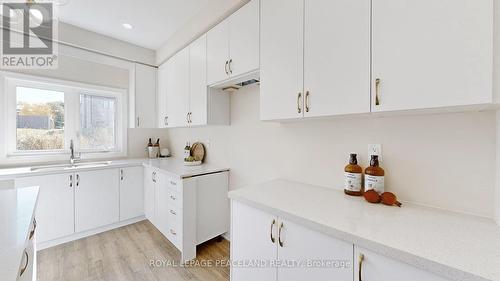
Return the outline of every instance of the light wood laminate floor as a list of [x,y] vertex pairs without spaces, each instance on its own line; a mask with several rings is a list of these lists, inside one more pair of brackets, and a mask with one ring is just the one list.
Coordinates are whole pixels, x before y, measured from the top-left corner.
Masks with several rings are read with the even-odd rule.
[[[220,242],[213,240],[207,242],[197,247],[197,259],[199,263],[184,267],[179,267],[180,252],[148,221],[142,221],[137,223],[71,242],[37,252],[37,269],[38,281],[91,281],[96,280],[115,281],[139,281],[143,280],[162,281],[218,281],[229,280],[229,266],[213,266],[209,267],[199,266],[202,261],[206,261],[214,263],[218,260],[227,261],[229,257],[229,242],[224,239]],[[150,266],[150,260],[160,260],[160,266]],[[169,263],[161,266],[162,262]]]

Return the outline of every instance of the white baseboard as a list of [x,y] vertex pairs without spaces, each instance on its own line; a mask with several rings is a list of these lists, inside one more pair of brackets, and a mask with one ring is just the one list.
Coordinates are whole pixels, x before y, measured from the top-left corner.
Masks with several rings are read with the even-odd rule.
[[37,243],[36,248],[37,251],[45,249],[76,240],[93,235],[107,231],[117,228],[135,223],[146,219],[145,216],[139,216],[141,217],[134,218],[119,222],[109,225],[94,229],[86,231],[73,234],[72,235],[56,239],[40,243]]

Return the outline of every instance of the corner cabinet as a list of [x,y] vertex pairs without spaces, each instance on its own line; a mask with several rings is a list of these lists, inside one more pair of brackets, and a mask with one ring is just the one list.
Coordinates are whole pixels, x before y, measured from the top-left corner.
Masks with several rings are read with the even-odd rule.
[[212,85],[259,69],[259,0],[252,0],[212,29],[207,32],[207,84]]
[[[343,241],[332,238],[282,218],[267,213],[232,200],[231,235],[231,259],[235,262],[256,261],[277,262],[273,264],[269,264],[261,267],[253,267],[239,266],[231,268],[231,281],[252,281],[256,280],[265,281],[298,281],[309,280],[326,281],[330,280],[347,281],[352,280],[352,256],[353,245]],[[337,261],[340,263],[324,266],[315,266],[307,263],[313,261],[317,262],[326,261]],[[290,262],[300,262],[291,266]],[[282,263],[283,266],[275,266]]]
[[158,76],[158,105],[159,107],[158,124],[160,128],[165,128],[210,125],[222,125],[229,124],[229,97],[227,93],[223,93],[216,90],[209,89],[206,82],[207,72],[206,52],[207,44],[207,40],[206,35],[203,35],[188,46],[180,51],[159,67]]
[[261,61],[260,71],[261,77],[261,120],[272,120],[352,114],[370,112],[369,94],[370,86],[370,0],[341,0],[337,1],[319,0],[261,0],[261,43],[260,47]]
[[135,115],[132,115],[131,128],[156,128],[156,108],[157,76],[157,68],[150,66],[137,63],[135,65],[135,90],[134,107],[131,111],[135,109]]

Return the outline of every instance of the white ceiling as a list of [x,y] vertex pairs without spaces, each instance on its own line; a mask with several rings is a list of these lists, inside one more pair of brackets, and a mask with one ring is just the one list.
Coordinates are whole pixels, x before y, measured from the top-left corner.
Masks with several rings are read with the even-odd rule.
[[[137,45],[155,50],[162,46],[172,35],[200,11],[211,0],[64,0],[59,7],[58,12],[60,21],[67,23],[92,31],[106,35],[132,43]],[[121,24],[128,23],[132,25],[133,29],[125,29]]]

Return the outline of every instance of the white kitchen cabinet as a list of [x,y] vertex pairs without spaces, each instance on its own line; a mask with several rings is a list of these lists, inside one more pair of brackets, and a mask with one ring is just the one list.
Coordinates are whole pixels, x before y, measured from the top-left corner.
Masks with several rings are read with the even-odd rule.
[[340,115],[370,112],[369,94],[370,88],[370,0],[342,0],[338,1],[318,0],[263,0],[261,4],[261,64],[260,68],[261,78],[261,120],[273,120]]
[[493,0],[424,0],[420,1],[410,0],[395,1],[387,0],[373,0],[372,63],[372,108],[374,112],[484,104],[493,102],[492,96]]
[[144,169],[144,210],[145,216],[148,220],[154,224],[155,218],[155,192],[156,171],[150,168],[146,167]]
[[151,66],[135,63],[135,119],[132,128],[155,128],[157,119],[156,106],[156,99],[157,95],[156,91],[157,81],[157,68]]
[[[231,205],[231,259],[234,261],[241,261],[264,260],[272,261],[277,260],[277,250],[276,241],[277,237],[278,217],[240,203],[233,201]],[[276,281],[276,267],[267,266],[259,267],[254,267],[236,266],[231,268],[231,281],[252,281],[256,280],[263,281]]]
[[96,228],[115,223],[119,221],[119,173],[118,169],[103,169],[105,170],[86,171],[82,171],[75,173],[74,185],[75,191],[75,231],[79,232]]
[[167,127],[179,127],[186,126],[188,122],[189,102],[189,94],[190,80],[189,76],[190,72],[189,69],[189,48],[184,48],[166,62],[166,121]]
[[207,33],[207,84],[212,85],[227,80],[258,69],[259,67],[259,0],[252,0],[226,19],[209,31]]
[[207,86],[207,57],[206,53],[207,43],[207,36],[203,35],[171,58],[160,67],[159,72],[159,95],[160,105],[166,109],[159,115],[159,119],[161,127],[179,127],[209,125],[222,125],[229,124],[229,117],[230,102],[228,94],[215,89],[209,90]]
[[167,105],[167,72],[168,74],[167,68],[171,67],[171,65],[166,63],[162,63],[158,68],[157,79],[157,109],[156,107],[157,115],[157,119],[156,123],[159,128],[165,128],[168,126]]
[[207,45],[206,35],[202,35],[202,36],[189,45],[189,61],[190,65],[189,70],[190,74],[189,103],[189,125],[202,125],[207,124],[208,105],[207,102],[208,95],[207,86],[207,59],[206,55]]
[[122,221],[133,218],[139,217],[144,215],[144,169],[141,165],[136,167],[128,167],[120,168],[120,189],[119,193],[120,199],[120,221]]
[[260,119],[265,120],[270,120],[299,118],[303,116],[303,105],[304,101],[303,90],[303,63],[304,17],[303,0],[262,0],[260,14],[260,82]]
[[[355,267],[354,281],[398,281],[402,280],[409,281],[449,281],[449,280],[401,262],[383,256],[357,246],[354,246],[354,257],[356,260]],[[361,256],[363,256],[361,263],[359,261]]]
[[[352,263],[353,245],[333,238],[309,229],[292,222],[267,213],[233,200],[232,205],[231,230],[231,256],[233,261],[263,260],[270,261],[277,261],[284,264],[293,261],[302,263],[293,267],[276,267],[268,266],[260,268],[232,267],[231,274],[231,281],[254,280],[272,281],[277,280],[289,281],[298,280],[352,280]],[[306,266],[309,261],[339,261],[340,265],[314,266]]]
[[[303,111],[305,117],[315,117],[362,113],[370,113],[370,103],[369,99],[370,87],[370,22],[371,0],[304,0],[304,14],[305,12],[304,25],[304,106]],[[277,83],[272,80],[267,83]]]
[[155,202],[154,200],[155,208],[155,215],[154,224],[157,228],[161,232],[166,236],[168,228],[168,219],[169,215],[168,200],[167,177],[162,173],[157,172],[155,175]]
[[37,242],[40,243],[71,235],[75,232],[74,225],[74,173],[57,174],[20,178],[16,179],[16,187],[39,186],[39,196],[36,210],[37,230]]

